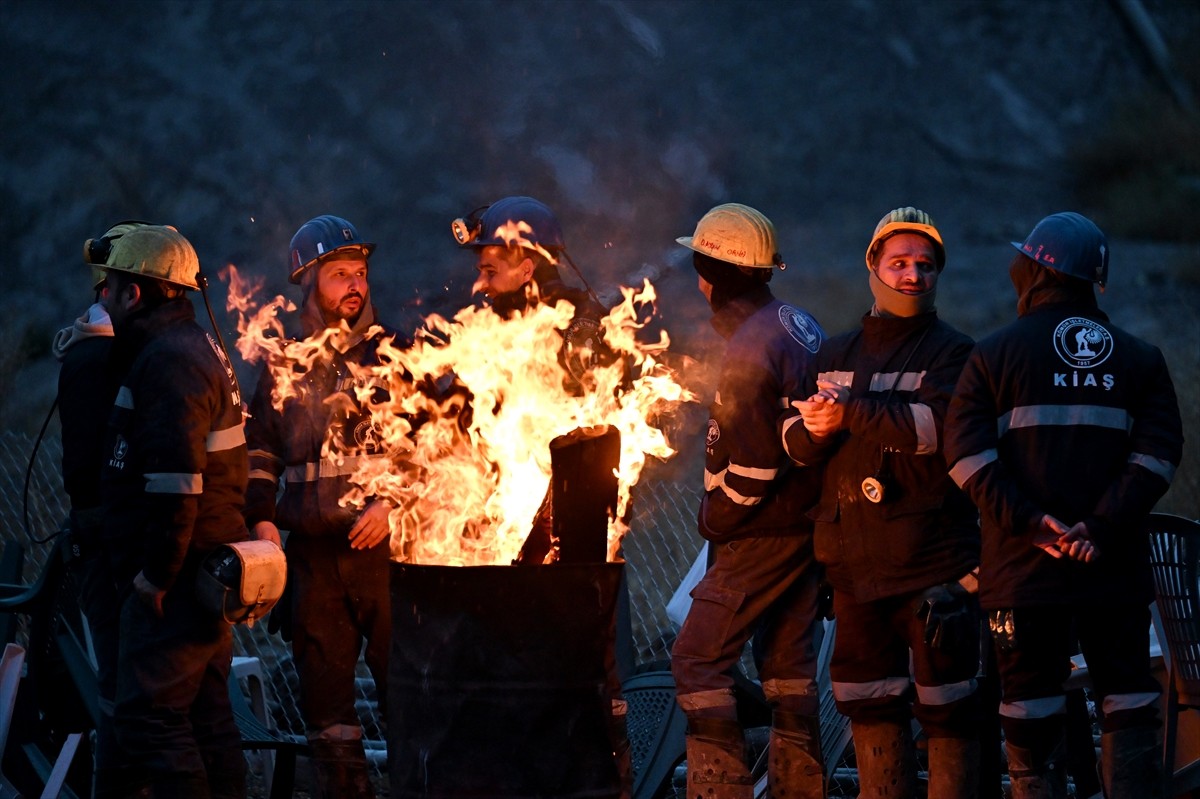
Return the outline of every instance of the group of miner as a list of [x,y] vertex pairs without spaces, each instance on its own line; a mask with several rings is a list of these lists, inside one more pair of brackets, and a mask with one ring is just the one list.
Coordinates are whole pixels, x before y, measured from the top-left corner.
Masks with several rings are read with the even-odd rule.
[[[929,213],[898,207],[878,221],[865,248],[871,303],[857,328],[829,337],[813,314],[777,299],[768,284],[785,266],[772,222],[754,207],[729,202],[708,210],[684,238],[716,331],[725,341],[707,427],[698,532],[708,543],[707,566],[670,653],[678,705],[686,716],[687,799],[750,799],[755,795],[734,675],[752,638],[758,681],[771,710],[768,752],[769,792],[774,799],[826,797],[817,652],[837,620],[829,676],[838,710],[850,720],[861,797],[917,797],[917,740],[926,748],[928,799],[1000,796],[999,767],[990,767],[988,728],[998,716],[984,682],[995,680],[1012,799],[1067,797],[1066,682],[1076,652],[1087,658],[1100,730],[1100,780],[1108,799],[1163,796],[1157,681],[1149,668],[1151,577],[1143,521],[1169,487],[1184,446],[1177,397],[1161,350],[1114,325],[1097,305],[1110,266],[1106,235],[1078,212],[1046,215],[1015,248],[1009,271],[1017,296],[1017,320],[977,342],[939,318],[934,303],[948,248]],[[206,288],[196,250],[175,227],[129,220],[84,243],[96,301],[57,338],[63,479],[70,498],[69,547],[95,649],[101,716],[94,750],[95,797],[245,797],[246,765],[228,694],[235,617],[213,606],[211,584],[238,555],[242,569],[286,567],[287,589],[267,620],[291,645],[318,797],[374,797],[356,701],[356,666],[363,657],[385,702],[391,633],[388,578],[391,505],[383,498],[343,503],[363,460],[391,458],[372,429],[360,367],[379,364],[379,342],[409,343],[379,318],[368,287],[373,245],[347,219],[325,214],[304,222],[290,241],[287,275],[301,292],[294,339],[320,341],[319,355],[282,400],[278,372],[265,367],[251,397],[244,397],[223,343],[198,324],[189,292]],[[598,298],[563,279],[563,232],[552,210],[534,198],[513,196],[476,209],[451,225],[455,242],[475,252],[478,294],[502,317],[565,299],[576,308],[559,356],[565,372],[576,375],[603,346]],[[547,500],[520,559],[541,563],[548,545]],[[628,744],[613,724],[614,762],[626,796],[631,784]],[[624,710],[617,690],[611,690],[614,718]]]

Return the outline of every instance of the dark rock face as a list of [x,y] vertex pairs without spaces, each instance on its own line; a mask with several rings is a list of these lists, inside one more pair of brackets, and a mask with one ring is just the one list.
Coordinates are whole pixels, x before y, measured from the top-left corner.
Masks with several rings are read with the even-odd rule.
[[[285,292],[287,240],[303,221],[322,212],[346,216],[379,245],[372,264],[373,295],[386,320],[409,330],[429,311],[450,312],[467,301],[474,265],[449,238],[449,220],[481,204],[514,192],[539,196],[560,215],[570,252],[604,298],[647,275],[667,294],[662,317],[681,347],[701,352],[711,344],[692,273],[675,242],[709,206],[732,199],[757,206],[775,221],[790,270],[773,284],[781,295],[812,308],[832,331],[848,325],[869,303],[860,256],[876,220],[893,206],[913,204],[930,211],[943,229],[951,259],[942,302],[948,316],[977,335],[1012,314],[1005,247],[1046,213],[1087,204],[1070,193],[1066,160],[1125,93],[1158,91],[1158,77],[1114,3],[1105,0],[893,3],[888,0],[729,3],[688,0],[537,2],[225,2],[7,3],[0,9],[4,155],[0,174],[6,289],[0,297],[9,332],[0,372],[33,387],[27,399],[6,398],[5,417],[27,427],[54,390],[48,339],[90,300],[79,245],[124,218],[173,223],[195,243],[220,304],[225,293],[215,273],[227,263],[266,279],[266,292]],[[1200,31],[1200,6],[1163,0],[1142,3],[1176,53]],[[1124,267],[1116,247],[1115,287]],[[233,323],[216,308],[229,339]]]

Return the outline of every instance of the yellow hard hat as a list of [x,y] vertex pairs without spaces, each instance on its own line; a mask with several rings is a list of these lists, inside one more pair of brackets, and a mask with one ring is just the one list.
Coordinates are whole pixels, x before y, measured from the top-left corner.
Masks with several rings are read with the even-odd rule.
[[198,289],[199,260],[194,248],[173,226],[141,225],[112,240],[111,252],[101,267],[106,270],[118,270],[146,276],[175,285],[194,290]]
[[112,251],[112,242],[135,228],[151,224],[145,221],[129,220],[115,224],[99,238],[88,238],[83,245],[83,262],[91,266],[93,290],[99,289],[106,279],[104,271],[101,267],[107,260]]
[[873,268],[873,258],[876,251],[888,237],[902,233],[916,233],[930,239],[934,246],[937,268],[940,272],[944,268],[946,257],[945,248],[940,234],[931,216],[922,210],[912,207],[904,207],[892,210],[877,223],[865,257],[867,268]]
[[693,236],[678,237],[675,241],[694,251],[737,266],[769,269],[776,266],[786,268],[778,251],[775,227],[767,217],[755,209],[739,203],[727,203],[712,208],[698,222]]

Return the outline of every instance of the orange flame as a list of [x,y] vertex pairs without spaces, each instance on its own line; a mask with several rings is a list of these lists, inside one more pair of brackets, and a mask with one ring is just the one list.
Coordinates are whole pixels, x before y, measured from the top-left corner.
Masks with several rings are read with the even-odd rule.
[[[621,436],[617,516],[609,523],[609,554],[613,558],[622,535],[631,492],[650,456],[666,460],[676,453],[653,421],[695,398],[657,358],[670,344],[665,332],[653,343],[638,342],[642,314],[657,298],[647,280],[640,289],[622,288],[623,300],[600,322],[607,343],[617,357],[610,363],[591,364],[584,390],[568,381],[559,354],[574,311],[569,302],[539,306],[507,320],[487,308],[467,307],[450,319],[434,314],[425,319],[412,346],[404,350],[386,338],[378,344],[379,365],[351,365],[357,402],[369,412],[377,433],[394,454],[389,459],[361,459],[342,504],[362,507],[373,498],[391,502],[392,558],[409,562],[448,565],[508,564],[517,556],[546,493],[550,475],[550,440],[577,428],[604,425],[616,426]],[[281,385],[294,385],[326,343],[322,337],[283,345],[276,316],[282,297],[255,311],[244,295],[246,285],[231,268],[231,296],[236,282],[240,301],[229,306],[239,314],[239,351],[265,359]],[[386,399],[378,402],[378,386],[386,389]],[[278,402],[298,389],[285,388]]]

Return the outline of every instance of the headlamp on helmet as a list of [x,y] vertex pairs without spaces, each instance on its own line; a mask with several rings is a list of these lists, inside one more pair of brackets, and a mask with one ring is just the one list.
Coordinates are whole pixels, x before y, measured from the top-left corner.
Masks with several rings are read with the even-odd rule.
[[534,198],[523,196],[511,196],[475,209],[464,217],[457,218],[451,224],[452,235],[459,246],[482,247],[491,246],[518,247],[550,254],[565,250],[565,243],[559,221],[549,207]]
[[99,237],[86,239],[83,245],[83,262],[92,267],[93,289],[98,289],[104,284],[106,277],[104,270],[100,267],[106,264],[111,254],[114,241],[133,229],[144,226],[151,223],[137,220],[128,220],[116,224]]
[[198,291],[200,266],[197,254],[189,241],[172,226],[139,224],[123,234],[110,238],[110,249],[104,261],[97,265],[108,271],[120,271],[155,279],[173,285]]

